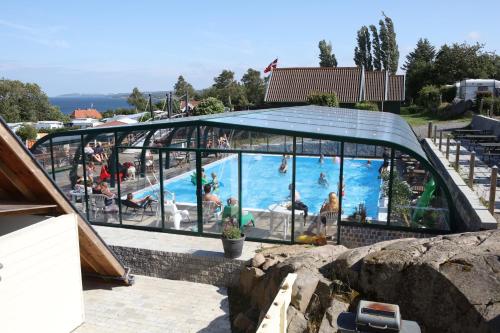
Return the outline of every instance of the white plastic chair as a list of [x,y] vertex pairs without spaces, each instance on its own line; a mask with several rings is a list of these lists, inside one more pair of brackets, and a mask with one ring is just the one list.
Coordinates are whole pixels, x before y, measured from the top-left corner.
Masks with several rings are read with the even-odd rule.
[[331,211],[327,211],[327,212],[320,213],[320,215],[317,224],[317,234],[318,236],[321,232],[322,227],[321,226],[322,222],[321,222],[324,217],[326,219],[325,230],[325,236],[328,237],[328,229],[329,225],[336,226],[338,221],[338,212]]
[[94,220],[97,219],[97,215],[99,211],[105,212],[106,206],[105,201],[106,203],[106,199],[109,199],[106,195],[102,194],[89,194],[90,201],[92,206],[92,210],[94,210],[95,211]]
[[167,200],[164,205],[164,212],[166,216],[168,213],[168,220],[169,222],[172,218],[174,222],[174,228],[177,230],[181,229],[180,228],[180,223],[184,220],[187,222],[191,222],[189,214],[190,213],[186,210],[178,210],[177,206],[176,205],[173,201]]

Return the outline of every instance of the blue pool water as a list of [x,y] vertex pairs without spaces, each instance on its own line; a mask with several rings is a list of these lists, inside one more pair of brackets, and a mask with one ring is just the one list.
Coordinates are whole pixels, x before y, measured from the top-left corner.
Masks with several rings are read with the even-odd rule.
[[[292,159],[289,159],[289,171],[285,174],[281,174],[277,171],[283,157],[272,155],[265,155],[243,154],[242,159],[242,207],[247,208],[267,209],[271,204],[290,200],[290,193],[288,186],[292,180]],[[357,206],[362,202],[366,204],[368,217],[376,218],[378,213],[378,204],[381,182],[378,176],[378,170],[382,163],[382,160],[372,160],[371,165],[367,165],[367,160],[355,159],[345,159],[344,164],[345,194],[343,201],[343,215],[352,214]],[[318,214],[322,204],[327,197],[329,192],[337,192],[340,165],[331,158],[326,158],[323,164],[318,162],[318,158],[308,157],[297,157],[296,164],[297,169],[296,178],[296,188],[300,195],[301,199],[309,208],[310,214]],[[210,182],[212,171],[217,174],[221,186],[215,193],[225,203],[228,198],[232,196],[238,198],[237,158],[235,156],[204,166],[207,178]],[[196,189],[191,180],[192,171],[165,182],[164,186],[166,190],[175,193],[177,202],[196,203]],[[149,194],[153,195],[158,191],[153,188],[146,188],[135,195],[138,199]],[[321,172],[325,173],[329,183],[327,187],[318,184],[318,179]]]

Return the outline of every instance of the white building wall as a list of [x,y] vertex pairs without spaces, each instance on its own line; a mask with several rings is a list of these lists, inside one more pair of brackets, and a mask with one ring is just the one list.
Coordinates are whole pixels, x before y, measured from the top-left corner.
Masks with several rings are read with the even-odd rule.
[[4,266],[0,271],[0,332],[5,333],[69,333],[84,322],[84,313],[77,222],[76,217],[73,213],[56,217],[43,218],[30,216],[22,216],[0,219],[0,263]]

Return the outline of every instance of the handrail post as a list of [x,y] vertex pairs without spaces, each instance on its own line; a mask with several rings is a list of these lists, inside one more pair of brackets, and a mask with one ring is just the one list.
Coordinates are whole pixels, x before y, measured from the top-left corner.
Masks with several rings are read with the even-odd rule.
[[459,169],[459,165],[460,151],[460,141],[457,141],[456,144],[456,149],[455,164],[455,168],[458,172]]
[[439,139],[439,151],[442,151],[442,146],[443,132],[444,131],[440,130]]
[[428,126],[428,130],[427,137],[430,138],[432,137],[432,121],[429,121]]
[[450,134],[447,135],[446,148],[446,155],[445,155],[447,160],[449,160],[449,152],[450,148],[449,150],[450,144]]
[[488,208],[491,214],[495,213],[494,212],[495,206],[497,180],[497,176],[498,170],[497,172],[498,167],[497,166],[493,166],[490,179],[490,187],[489,200],[489,204]]
[[435,125],[434,128],[433,139],[433,143],[436,144],[437,134],[437,125]]
[[473,190],[474,180],[474,175],[475,159],[476,155],[475,151],[472,151],[471,154],[470,158],[469,171],[469,177],[468,179],[469,185]]

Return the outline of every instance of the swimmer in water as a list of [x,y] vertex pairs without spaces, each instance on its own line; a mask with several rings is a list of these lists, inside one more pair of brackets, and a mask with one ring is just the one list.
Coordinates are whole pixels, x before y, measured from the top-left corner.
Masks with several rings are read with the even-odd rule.
[[326,177],[325,173],[321,172],[318,180],[318,184],[322,186],[328,186],[328,181]]

